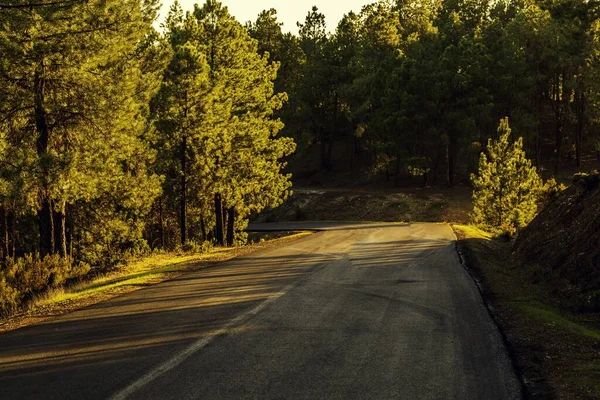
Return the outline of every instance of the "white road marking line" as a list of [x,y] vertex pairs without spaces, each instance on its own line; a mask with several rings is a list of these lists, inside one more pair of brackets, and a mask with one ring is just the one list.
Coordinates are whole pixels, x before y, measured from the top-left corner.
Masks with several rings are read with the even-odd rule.
[[132,383],[122,390],[110,397],[110,400],[122,400],[126,399],[137,391],[164,374],[178,366],[195,353],[201,350],[205,347],[215,338],[221,335],[226,334],[228,330],[257,314],[268,305],[277,299],[283,296],[329,264],[330,263],[326,263],[310,272],[303,278],[287,286],[252,309],[234,318],[210,335],[198,340],[187,348]]
[[231,320],[222,327],[210,335],[198,340],[187,348],[154,369],[111,397],[110,400],[121,400],[125,399],[160,376],[176,367],[191,356],[205,347],[216,337],[225,334],[232,327],[243,322],[250,317],[255,315],[272,302],[286,293],[295,286],[295,283],[284,288],[283,291],[271,296],[256,307],[242,314]]

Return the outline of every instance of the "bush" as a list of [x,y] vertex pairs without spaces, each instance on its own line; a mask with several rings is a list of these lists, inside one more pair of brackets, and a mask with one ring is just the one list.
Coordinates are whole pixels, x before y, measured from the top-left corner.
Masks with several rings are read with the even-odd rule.
[[182,247],[182,251],[186,253],[192,253],[196,254],[205,253],[209,252],[213,247],[212,243],[208,241],[205,241],[200,244],[198,242],[192,241],[187,241]]
[[88,273],[90,268],[85,264],[80,263],[74,264],[70,258],[64,258],[57,255],[49,255],[41,259],[36,255],[29,254],[22,258],[7,261],[7,275],[13,286],[22,294],[26,295],[40,292],[50,288],[54,288],[59,286],[69,279],[80,277]]
[[89,265],[82,263],[75,263],[69,258],[64,258],[57,255],[49,255],[41,259],[36,255],[30,254],[16,260],[8,259],[0,273],[0,313],[6,315],[25,303],[36,294],[41,293],[51,288],[61,287],[67,280],[85,276],[90,270]]
[[473,196],[474,206],[472,217],[475,224],[487,229],[512,237],[520,229],[526,226],[536,216],[540,195],[543,191],[543,182],[522,149],[523,145],[522,137],[511,143],[510,136],[511,130],[507,119],[503,119],[498,129],[499,137],[498,141],[489,140],[487,154],[481,153],[478,176],[472,175],[471,178],[474,188]]
[[152,250],[146,240],[142,239],[136,239],[138,240],[133,240],[122,247],[127,247],[123,254],[123,259],[127,260],[132,259],[137,259],[148,255],[152,253]]
[[4,276],[0,276],[0,316],[8,315],[13,312],[18,308],[19,304],[19,298],[17,290],[13,288],[10,284],[8,284]]
[[547,180],[540,190],[539,199],[540,204],[545,204],[549,201],[556,198],[559,194],[567,188],[564,184],[557,183],[555,179],[551,178],[551,179]]

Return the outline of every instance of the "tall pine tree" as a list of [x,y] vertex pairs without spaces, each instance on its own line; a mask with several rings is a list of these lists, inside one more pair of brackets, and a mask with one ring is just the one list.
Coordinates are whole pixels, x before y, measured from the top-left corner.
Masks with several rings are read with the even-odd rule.
[[[27,191],[23,192],[24,202],[32,205],[37,216],[39,235],[39,250],[41,254],[57,253],[67,255],[67,227],[74,224],[67,219],[68,210],[80,204],[98,202],[107,205],[117,189],[125,204],[143,209],[156,194],[157,180],[147,170],[147,160],[153,156],[142,139],[145,127],[145,115],[149,94],[153,89],[151,77],[143,70],[141,45],[152,33],[152,23],[156,14],[157,2],[153,0],[101,1],[43,2],[35,6],[23,1],[0,10],[0,50],[4,56],[0,62],[0,119],[5,127],[6,140],[11,146],[20,148],[19,160],[11,164],[19,166],[21,176],[27,175]],[[149,190],[140,191],[140,184]]]

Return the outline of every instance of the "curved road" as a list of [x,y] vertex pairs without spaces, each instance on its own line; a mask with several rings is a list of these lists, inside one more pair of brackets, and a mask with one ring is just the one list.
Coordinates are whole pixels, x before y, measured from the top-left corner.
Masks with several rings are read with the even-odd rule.
[[45,323],[0,335],[0,397],[7,399],[124,399],[240,399],[519,399],[521,390],[499,335],[474,284],[460,264],[452,242],[455,238],[448,225],[426,224],[360,224],[292,223],[252,227],[256,229],[312,229],[320,232],[277,248],[270,248],[102,303]]

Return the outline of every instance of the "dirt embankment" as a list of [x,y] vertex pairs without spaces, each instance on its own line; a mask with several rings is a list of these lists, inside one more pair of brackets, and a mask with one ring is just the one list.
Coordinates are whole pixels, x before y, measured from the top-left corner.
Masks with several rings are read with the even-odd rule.
[[256,218],[254,222],[300,221],[304,220],[319,221],[343,221],[422,222],[467,222],[471,208],[470,189],[462,187],[452,188],[420,188],[389,190],[381,189],[296,189],[291,197],[282,205],[278,208],[266,211]]
[[550,202],[520,235],[516,243],[516,252],[527,264],[539,266],[537,279],[544,282],[559,298],[564,299],[564,305],[584,310],[600,311],[600,175],[595,173],[588,175],[576,175],[573,184]]

